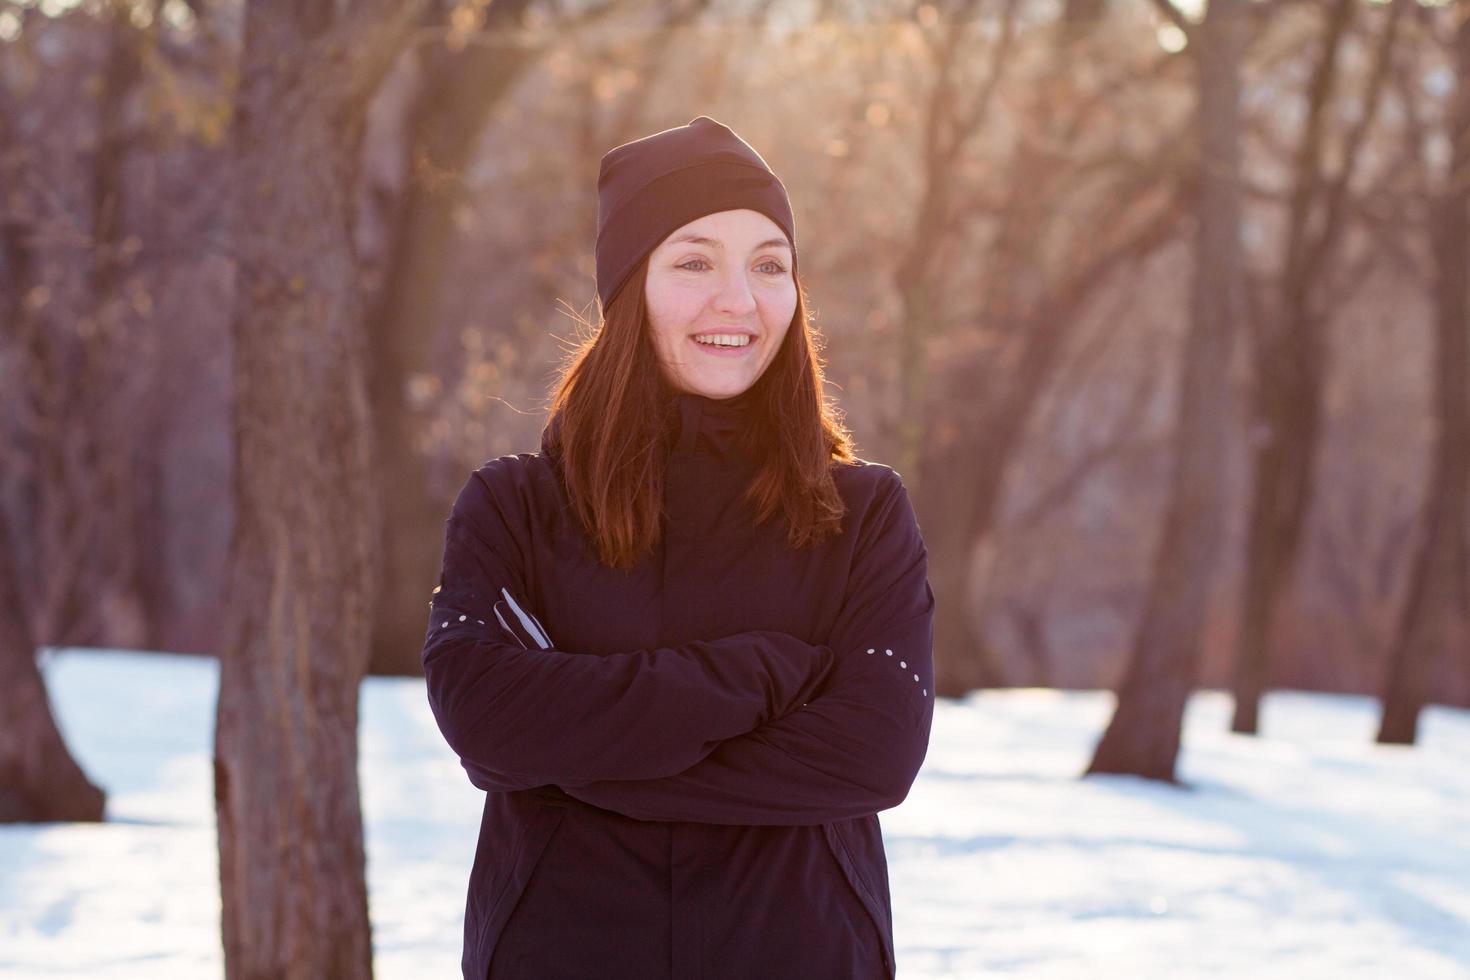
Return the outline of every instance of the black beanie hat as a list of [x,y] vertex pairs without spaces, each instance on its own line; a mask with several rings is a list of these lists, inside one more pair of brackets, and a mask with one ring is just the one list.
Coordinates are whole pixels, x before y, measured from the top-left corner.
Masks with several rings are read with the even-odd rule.
[[793,276],[795,272],[794,221],[785,188],[756,151],[729,128],[702,114],[684,126],[672,128],[617,146],[602,156],[598,182],[598,226],[595,252],[597,287],[604,311],[639,261],[675,230],[702,215],[728,210],[751,209],[767,215],[783,230],[793,249]]

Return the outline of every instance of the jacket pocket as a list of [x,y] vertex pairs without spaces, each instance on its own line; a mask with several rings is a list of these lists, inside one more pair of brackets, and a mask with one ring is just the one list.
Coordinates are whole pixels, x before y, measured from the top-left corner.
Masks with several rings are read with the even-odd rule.
[[824,835],[831,851],[841,870],[848,885],[861,906],[866,912],[878,942],[887,977],[895,976],[895,963],[889,913],[886,902],[882,902],[863,874],[846,839],[850,821],[823,824]]

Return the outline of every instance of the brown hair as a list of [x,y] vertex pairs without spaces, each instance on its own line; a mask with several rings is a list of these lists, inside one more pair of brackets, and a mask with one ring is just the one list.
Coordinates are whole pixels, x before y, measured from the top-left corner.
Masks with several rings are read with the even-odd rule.
[[[612,300],[596,327],[581,321],[595,332],[569,353],[555,385],[547,431],[548,446],[557,454],[563,481],[571,507],[606,566],[628,569],[662,534],[663,474],[672,445],[674,390],[662,373],[650,335],[644,287],[648,256],[644,257]],[[802,548],[839,533],[845,508],[831,473],[831,462],[853,463],[853,444],[839,412],[824,395],[820,334],[809,318],[807,298],[798,279],[796,309],[779,351],[752,387],[754,424],[742,446],[757,462],[757,473],[742,497],[755,511],[755,526],[784,511],[789,547]]]

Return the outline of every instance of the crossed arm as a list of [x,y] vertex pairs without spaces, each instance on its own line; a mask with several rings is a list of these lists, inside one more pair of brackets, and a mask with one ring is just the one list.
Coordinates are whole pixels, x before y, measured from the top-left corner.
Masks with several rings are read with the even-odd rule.
[[499,588],[526,595],[493,500],[472,477],[447,523],[444,565],[423,654],[431,707],[444,735],[480,789],[504,791],[554,784],[577,799],[639,819],[738,824],[822,823],[894,807],[906,796],[926,752],[933,709],[932,634],[934,599],[928,583],[926,554],[911,504],[893,471],[864,522],[839,621],[824,646],[775,631],[752,631],[710,641],[597,657],[552,649],[526,648],[492,616]]

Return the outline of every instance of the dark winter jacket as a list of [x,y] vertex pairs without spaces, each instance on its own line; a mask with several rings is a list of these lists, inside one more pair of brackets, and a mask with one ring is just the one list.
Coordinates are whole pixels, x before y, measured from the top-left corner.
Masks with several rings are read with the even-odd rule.
[[[791,550],[780,518],[757,528],[740,495],[756,468],[736,447],[748,400],[677,395],[679,428],[666,473],[666,534],[630,573],[601,566],[570,511],[556,475],[557,456],[544,433],[541,453],[509,455],[486,462],[465,483],[446,522],[444,558],[422,655],[431,707],[440,728],[476,786],[487,791],[464,921],[463,971],[466,979],[665,978],[880,978],[894,975],[889,879],[877,813],[903,801],[926,754],[934,704],[931,653],[934,603],[919,526],[899,474],[882,464],[832,464],[847,511],[842,534],[810,550]],[[508,597],[541,625],[553,645],[543,650],[506,627]]]

